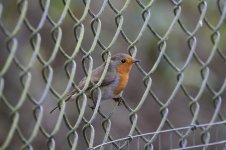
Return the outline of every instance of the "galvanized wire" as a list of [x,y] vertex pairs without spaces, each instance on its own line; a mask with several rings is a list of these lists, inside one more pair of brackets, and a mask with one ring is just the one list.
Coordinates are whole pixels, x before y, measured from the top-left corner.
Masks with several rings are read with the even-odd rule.
[[[109,0],[103,0],[98,11],[91,9],[93,2],[90,0],[83,0],[83,7],[80,15],[76,14],[73,5],[74,1],[68,0],[63,0],[59,2],[63,7],[57,20],[50,12],[52,3],[50,0],[39,0],[37,5],[42,13],[36,26],[29,16],[31,2],[27,0],[21,0],[16,3],[17,8],[14,13],[18,15],[12,29],[8,28],[4,14],[8,12],[6,8],[9,2],[7,1],[0,2],[0,26],[4,50],[8,52],[0,57],[6,58],[1,66],[0,73],[0,99],[10,119],[9,128],[4,138],[0,137],[0,149],[6,149],[15,142],[16,137],[21,144],[20,149],[35,149],[34,143],[45,145],[47,149],[58,149],[57,145],[59,141],[58,134],[64,137],[68,147],[63,149],[104,149],[105,146],[111,145],[116,149],[129,149],[129,145],[134,142],[136,138],[143,142],[141,149],[153,149],[158,145],[159,150],[164,144],[161,140],[161,135],[165,133],[175,134],[177,141],[170,137],[171,145],[166,149],[184,149],[201,148],[205,149],[214,145],[220,145],[224,144],[223,148],[226,148],[226,138],[216,138],[216,141],[212,141],[213,137],[211,130],[220,128],[224,128],[223,134],[226,135],[225,110],[224,110],[226,95],[226,76],[225,72],[226,64],[226,60],[225,47],[221,48],[220,43],[224,39],[221,35],[225,35],[226,23],[225,19],[226,11],[226,1],[220,0],[215,2],[217,7],[209,6],[207,0],[201,0],[192,6],[199,12],[198,20],[193,28],[188,27],[182,18],[184,1],[180,0],[170,0],[171,9],[174,15],[169,25],[165,31],[158,32],[152,22],[154,12],[153,9],[157,2],[153,0],[147,1],[135,0],[137,1],[125,0],[120,7],[116,6],[117,2]],[[147,69],[140,64],[136,64],[135,68],[142,76],[143,84],[145,88],[136,106],[132,107],[122,95],[123,102],[123,106],[119,108],[116,102],[108,113],[101,110],[101,91],[99,87],[103,81],[105,76],[112,56],[115,52],[114,47],[121,38],[126,45],[126,51],[123,53],[129,53],[132,57],[136,57],[143,52],[139,48],[139,43],[141,43],[147,32],[156,42],[157,47],[155,60],[152,66]],[[176,84],[168,97],[162,100],[153,88],[153,82],[154,75],[161,66],[162,61],[166,62],[167,66],[176,74]],[[142,116],[139,114],[142,110],[150,97],[159,108],[159,113],[161,117],[157,128],[149,133],[144,133],[139,125],[139,120]],[[175,122],[170,119],[171,106],[175,103],[178,93],[182,93],[188,102],[189,111],[191,118],[185,126],[178,128]],[[168,53],[169,40],[175,38],[171,35],[176,29],[183,33],[187,44],[183,46],[188,48],[188,53],[181,67]],[[96,105],[90,114],[89,100],[85,93],[91,81],[92,70],[94,69],[94,63],[98,61],[92,56],[96,54],[101,55],[102,61],[105,65],[104,70],[98,83],[94,84],[91,91],[98,93],[98,97],[94,101]],[[117,109],[122,109],[122,107],[126,109],[127,117],[130,122],[130,127],[126,136],[119,139],[112,135],[112,128],[115,120],[112,120],[112,116],[116,113]],[[125,30],[126,15],[124,14],[134,5],[140,10],[139,17],[143,20],[134,38],[131,38]],[[198,74],[200,74],[200,83],[199,87],[195,89],[196,94],[191,93],[185,82],[186,72],[194,61],[199,67]],[[53,127],[46,127],[45,123],[46,119],[46,103],[50,98],[49,94],[56,99],[55,104],[58,104],[60,108]],[[210,41],[206,41],[211,44],[210,52],[204,60],[198,52],[199,33],[204,25],[210,33]],[[104,28],[102,14],[103,16],[109,8],[114,17],[114,30],[111,39],[108,43],[103,40],[102,35]],[[15,77],[9,75],[11,67],[20,71],[18,77],[20,89],[19,97],[13,103],[7,93],[13,94],[14,91],[7,86],[8,80]],[[221,60],[222,64],[219,64],[223,72],[219,74],[223,78],[217,91],[210,82],[212,69],[211,64],[217,57]],[[210,94],[213,111],[209,120],[204,125],[200,118],[202,104],[201,99],[206,94]],[[30,102],[34,109],[26,112],[32,114],[35,121],[30,133],[24,130],[25,124],[21,124],[20,121],[23,115],[22,110],[26,109],[25,104]],[[60,71],[65,73],[66,79],[65,84],[60,90],[56,86],[54,78],[56,73],[55,68],[55,61],[59,61],[59,57],[64,60],[64,68]],[[71,117],[67,112],[66,103],[62,100],[72,89],[76,89],[77,93],[75,101],[76,105],[74,116],[75,120],[71,121]],[[65,33],[64,23],[71,21],[74,26],[70,29],[74,36],[74,41],[71,45],[72,53],[70,54],[63,44]],[[39,69],[42,80],[45,86],[39,93],[39,99],[32,90],[33,85],[32,82],[36,76],[34,75],[32,69],[37,70],[37,63],[41,66]],[[20,35],[25,29],[29,34],[28,41],[30,56],[24,65],[23,61],[27,56],[20,52],[21,46],[26,44],[19,42]],[[80,90],[74,80],[79,69],[84,72],[86,79],[84,87]],[[47,39],[54,43],[49,56],[45,56],[42,52],[43,44]],[[209,8],[213,9],[220,14],[220,18],[215,20],[214,25],[208,18],[207,12]],[[198,138],[202,140],[195,145],[188,144],[195,130],[198,130]],[[91,31],[93,37],[90,46],[85,45],[85,35],[88,29]],[[46,31],[46,27],[51,35],[51,40],[42,35]],[[97,118],[101,118],[100,120],[102,127],[95,126]],[[64,124],[68,130],[63,132],[61,128]],[[40,134],[45,140],[39,143]],[[98,133],[100,127],[103,131],[103,135]],[[78,59],[79,55],[80,66],[78,67]],[[102,143],[96,143],[97,138]],[[164,129],[167,125],[168,129]],[[136,147],[140,147],[138,143]],[[83,143],[84,147],[80,146]]]

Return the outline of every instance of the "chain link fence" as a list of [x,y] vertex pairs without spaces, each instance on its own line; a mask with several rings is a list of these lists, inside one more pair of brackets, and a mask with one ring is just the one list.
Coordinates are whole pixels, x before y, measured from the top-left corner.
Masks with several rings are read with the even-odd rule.
[[[77,1],[67,0],[42,0],[36,1],[20,0],[16,1],[0,0],[0,7],[0,100],[0,149],[135,149],[226,149],[226,49],[226,21],[225,17],[226,11],[226,0],[192,0],[188,1],[178,0],[124,0],[120,1],[112,0],[102,0],[98,1],[92,0]],[[101,108],[89,109],[92,102],[82,91],[78,93],[78,98],[67,103],[61,101],[72,89],[78,89],[78,82],[85,76],[90,77],[92,70],[101,64],[109,61],[112,55],[120,52],[127,53],[142,60],[139,64],[134,65],[128,85],[122,95],[124,100],[121,106],[111,100],[100,102],[100,98],[97,104]],[[51,109],[61,102],[61,109],[50,114]],[[98,84],[92,88],[98,91]]]

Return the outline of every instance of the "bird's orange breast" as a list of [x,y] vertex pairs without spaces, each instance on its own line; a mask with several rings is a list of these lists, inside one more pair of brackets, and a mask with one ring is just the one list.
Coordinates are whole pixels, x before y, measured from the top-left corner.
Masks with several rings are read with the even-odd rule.
[[114,94],[117,95],[121,93],[124,89],[126,86],[128,82],[129,77],[129,73],[131,69],[131,65],[125,64],[121,64],[117,66],[116,69],[119,76],[119,80],[117,85],[114,90]]
[[117,95],[121,93],[124,89],[126,86],[128,82],[128,75],[119,75],[119,80],[117,85],[114,90],[114,94]]

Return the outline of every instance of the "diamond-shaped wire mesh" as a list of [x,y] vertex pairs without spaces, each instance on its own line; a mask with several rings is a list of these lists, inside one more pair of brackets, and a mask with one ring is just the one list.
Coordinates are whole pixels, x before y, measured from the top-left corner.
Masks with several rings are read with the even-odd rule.
[[[0,0],[0,7],[0,100],[0,149],[121,149],[226,149],[226,41],[226,0],[198,0],[121,0],[91,0],[78,1],[66,0],[42,0],[36,1],[20,0],[16,1]],[[61,101],[73,89],[79,90],[77,86],[82,77],[87,76],[87,84],[93,69],[103,63],[108,63],[112,55],[120,52],[127,53],[142,60],[139,64],[133,66],[128,85],[122,94],[124,100],[122,105],[118,106],[113,100],[103,101],[93,111],[90,107],[93,103],[82,91],[78,93],[78,98],[67,103]],[[50,114],[51,109],[58,104],[61,104],[61,109]],[[98,85],[94,85],[93,90],[99,90]]]

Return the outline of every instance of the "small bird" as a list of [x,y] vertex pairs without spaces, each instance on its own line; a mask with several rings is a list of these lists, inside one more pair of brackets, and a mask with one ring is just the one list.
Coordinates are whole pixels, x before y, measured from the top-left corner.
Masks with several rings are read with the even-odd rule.
[[[120,94],[124,89],[128,83],[129,75],[130,72],[133,64],[141,61],[136,59],[135,59],[130,56],[130,55],[122,53],[119,53],[113,56],[112,55],[107,72],[103,81],[99,87],[101,91],[102,95],[102,100],[112,99],[116,101],[119,105],[122,100],[120,96]],[[104,63],[92,71],[91,80],[94,84],[98,82],[103,72],[105,65]],[[97,94],[93,93],[92,95],[90,89],[92,89],[93,85],[91,83],[88,88],[86,90],[86,94],[88,98],[97,98]],[[73,90],[64,100],[65,102],[76,97],[77,91],[78,90]],[[86,76],[79,83],[78,88],[83,88],[85,84],[86,80]],[[50,111],[50,113],[51,113],[60,106],[56,106],[55,108]]]

